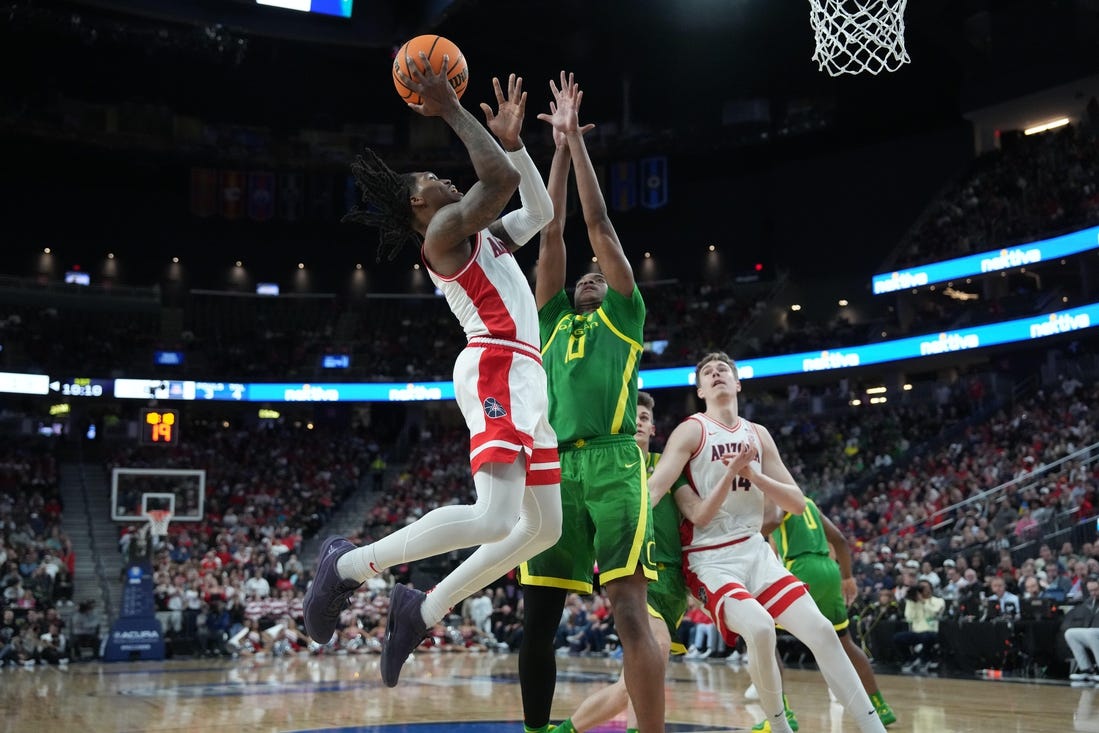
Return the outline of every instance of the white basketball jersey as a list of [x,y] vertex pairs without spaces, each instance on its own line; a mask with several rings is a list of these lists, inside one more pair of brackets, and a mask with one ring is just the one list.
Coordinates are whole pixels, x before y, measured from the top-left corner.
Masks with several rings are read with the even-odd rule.
[[[752,447],[758,452],[753,464],[757,470],[763,470],[760,458],[762,447],[757,430],[751,422],[739,418],[734,426],[727,426],[702,413],[696,413],[686,419],[699,421],[703,430],[703,439],[686,466],[690,487],[702,498],[708,497],[728,471],[720,457],[732,453],[737,453]],[[695,526],[685,519],[681,526],[681,541],[684,549],[698,549],[727,544],[732,540],[742,539],[760,532],[763,523],[764,495],[760,489],[742,477],[737,477],[726,498],[713,519],[704,527]]]
[[423,258],[431,280],[443,294],[462,327],[468,340],[474,337],[484,337],[523,342],[537,349],[540,342],[536,304],[530,285],[506,244],[486,229],[477,233],[473,246],[471,258],[459,272],[447,277],[437,274]]

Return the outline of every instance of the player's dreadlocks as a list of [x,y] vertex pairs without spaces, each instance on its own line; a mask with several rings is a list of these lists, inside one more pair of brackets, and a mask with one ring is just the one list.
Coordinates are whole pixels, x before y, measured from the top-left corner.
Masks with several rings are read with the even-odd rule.
[[410,200],[415,184],[415,178],[410,174],[398,174],[388,167],[371,149],[367,148],[362,155],[358,156],[351,166],[357,185],[361,193],[361,202],[343,217],[342,221],[352,221],[379,228],[379,245],[376,259],[379,263],[384,257],[392,262],[405,244],[412,242],[419,246],[422,237],[412,228],[412,209]]

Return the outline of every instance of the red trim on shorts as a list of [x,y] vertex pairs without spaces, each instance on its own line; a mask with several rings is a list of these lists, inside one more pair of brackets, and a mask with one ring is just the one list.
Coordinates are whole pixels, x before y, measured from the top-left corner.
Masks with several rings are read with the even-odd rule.
[[[521,450],[529,455],[533,447],[533,438],[519,431],[513,421],[509,377],[515,353],[504,349],[484,349],[480,355],[478,366],[477,395],[483,407],[486,399],[493,397],[506,414],[496,417],[486,416],[484,431],[470,437],[470,451],[471,471],[475,473],[486,463],[513,463]],[[489,446],[478,452],[482,446],[495,440],[508,445]]]
[[798,598],[806,594],[807,590],[805,584],[794,576],[790,574],[774,583],[764,590],[757,596],[757,600],[761,603],[772,617],[776,618],[783,612]]
[[[557,447],[551,448],[534,448],[530,451],[528,459],[528,467],[526,481],[526,486],[535,486],[559,484],[561,480],[561,473],[559,457]],[[540,465],[545,465],[545,468],[536,468]]]
[[704,607],[728,646],[735,646],[739,636],[725,625],[721,612],[721,607],[725,596],[723,592],[734,590],[733,598],[739,598],[740,591],[751,597],[743,586],[734,582],[723,586],[722,590],[712,592],[702,584],[696,573],[690,570],[686,556],[682,562],[682,567],[686,584],[691,593],[696,599],[700,597],[700,589],[705,591],[706,600]]
[[493,348],[499,348],[527,356],[540,364],[542,363],[541,354],[537,348],[525,342],[516,340],[509,340],[492,337],[482,336],[475,336],[470,338],[467,344],[468,347]]
[[682,551],[684,555],[694,552],[708,550],[714,550],[739,544],[748,540],[755,535],[751,535],[744,537],[717,544],[702,546],[691,548],[684,547]]

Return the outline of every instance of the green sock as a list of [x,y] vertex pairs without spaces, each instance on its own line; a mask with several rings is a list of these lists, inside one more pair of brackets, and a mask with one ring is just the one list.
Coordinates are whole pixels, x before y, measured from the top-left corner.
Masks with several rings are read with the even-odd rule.
[[575,728],[572,723],[571,718],[567,718],[555,728],[551,728],[557,733],[577,733]]
[[536,728],[532,728],[524,724],[524,729],[525,733],[548,733],[556,727],[548,723],[546,725]]
[[639,729],[635,728],[627,728],[625,733],[639,733]]
[[885,703],[884,699],[879,691],[876,691],[870,695],[870,698],[875,707],[882,707]]
[[790,711],[790,708],[788,703],[788,699],[785,693],[784,693],[782,697],[785,711]]

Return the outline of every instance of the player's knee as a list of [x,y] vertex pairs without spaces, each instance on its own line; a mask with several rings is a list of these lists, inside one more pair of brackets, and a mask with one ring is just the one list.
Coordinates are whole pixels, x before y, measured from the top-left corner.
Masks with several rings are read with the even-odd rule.
[[500,541],[507,537],[515,525],[514,518],[510,518],[503,516],[498,512],[488,512],[480,517],[478,531],[480,537],[479,541],[484,544]]
[[735,619],[728,618],[731,614],[726,612],[726,624],[735,629],[744,639],[749,648],[757,648],[761,649],[770,648],[775,645],[777,637],[775,626],[770,617],[765,615],[750,618],[742,617]]
[[826,645],[829,646],[842,646],[832,623],[822,616],[820,616],[811,622],[800,637],[803,642],[812,649],[814,646],[818,647]]
[[539,552],[550,548],[556,545],[560,539],[561,535],[561,527],[559,523],[554,525],[543,525],[536,537],[536,543],[539,548]]

